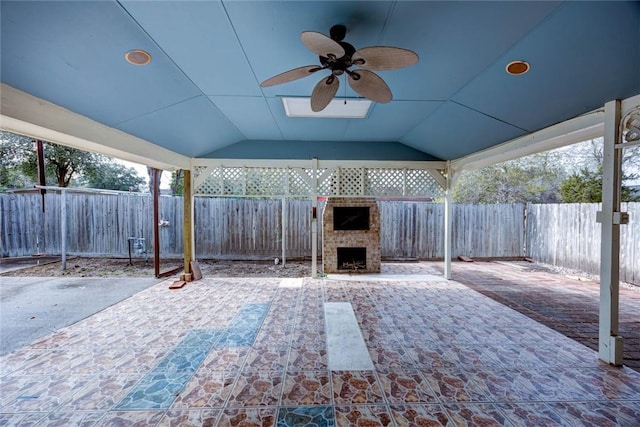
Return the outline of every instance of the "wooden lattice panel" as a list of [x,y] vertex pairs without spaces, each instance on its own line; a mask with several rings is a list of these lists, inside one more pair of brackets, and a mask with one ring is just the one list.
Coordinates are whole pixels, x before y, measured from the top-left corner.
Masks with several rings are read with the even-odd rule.
[[281,196],[287,194],[286,188],[287,182],[287,170],[280,168],[246,168],[246,196]]
[[308,197],[312,196],[312,188],[311,184],[313,177],[313,169],[290,169],[288,174],[289,184],[289,195],[293,196]]
[[336,172],[336,170],[331,171],[324,169],[318,171],[318,177],[319,175],[318,184],[318,195],[325,196],[332,195],[331,190],[334,180],[334,175]]
[[443,196],[442,188],[440,186],[427,170],[419,170],[406,170],[406,183],[405,196],[410,197],[428,197],[435,198]]
[[229,196],[242,196],[246,195],[245,190],[246,179],[245,174],[245,168],[222,168],[222,180],[223,188],[222,195]]
[[206,166],[196,166],[193,171],[193,178],[197,178],[208,169],[207,168]]
[[338,191],[333,195],[358,196],[362,196],[364,193],[364,180],[365,168],[339,168],[339,183],[333,189]]
[[[222,188],[222,173],[221,168],[216,168],[211,171],[209,175],[202,183],[194,192],[194,194],[209,195],[220,195],[223,193]],[[197,170],[201,168],[196,168],[196,173],[195,178],[202,174],[208,168],[202,168],[203,170],[199,171]]]
[[386,197],[402,197],[404,194],[404,176],[405,170],[401,169],[367,169],[367,174],[365,184],[365,192],[367,196]]
[[[276,197],[312,197],[314,177],[317,179],[317,196],[368,197],[390,197],[435,198],[442,196],[442,190],[429,171],[421,169],[375,168],[321,168],[316,170],[309,168],[214,167],[213,168],[195,167],[194,176],[201,182],[196,189],[195,195],[220,196]],[[202,179],[204,172],[210,175]]]

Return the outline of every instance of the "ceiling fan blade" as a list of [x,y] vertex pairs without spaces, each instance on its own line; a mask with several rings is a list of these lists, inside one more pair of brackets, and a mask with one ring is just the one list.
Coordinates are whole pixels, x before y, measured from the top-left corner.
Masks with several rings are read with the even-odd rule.
[[382,78],[381,78],[376,74],[367,70],[358,69],[349,73],[349,84],[353,90],[364,97],[379,103],[389,103],[392,99],[392,94],[389,88]]
[[317,112],[322,111],[329,104],[336,94],[339,87],[339,79],[333,74],[326,78],[322,79],[315,87],[312,93],[311,100],[311,107],[312,111]]
[[329,57],[331,54],[337,58],[341,58],[345,55],[345,51],[341,45],[335,41],[323,34],[318,32],[306,31],[301,33],[301,39],[302,41],[308,49],[323,57]]
[[259,85],[262,87],[267,87],[276,85],[284,83],[303,78],[323,68],[316,65],[310,65],[297,68],[284,72],[268,79],[264,81]]
[[407,67],[416,64],[419,59],[418,55],[413,51],[401,48],[380,46],[374,46],[357,50],[352,57],[353,64],[366,69],[373,70],[392,70]]

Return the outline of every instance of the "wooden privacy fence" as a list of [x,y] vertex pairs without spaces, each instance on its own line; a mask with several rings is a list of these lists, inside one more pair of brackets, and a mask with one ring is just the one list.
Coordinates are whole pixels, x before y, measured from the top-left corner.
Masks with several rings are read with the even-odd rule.
[[[528,204],[527,208],[526,251],[527,255],[540,262],[595,274],[599,273],[600,258],[601,224],[596,222],[596,214],[601,208],[601,204]],[[622,203],[621,211],[629,213],[630,219],[629,224],[620,226],[621,233],[620,268],[620,280],[630,283],[640,284],[640,203]]]
[[[595,212],[600,209],[598,204],[580,205],[563,204],[541,205],[505,204],[501,205],[453,205],[453,256],[486,257],[517,257],[528,256],[545,263],[597,273],[599,268],[600,225],[595,222]],[[248,259],[280,257],[282,251],[282,199],[196,198],[194,205],[196,253],[198,258],[227,258]],[[132,193],[112,194],[68,193],[67,198],[67,254],[72,255],[128,257],[128,237],[142,237],[146,239],[148,250],[152,254],[152,200],[149,195]],[[43,214],[40,194],[0,194],[1,256],[26,256],[36,253],[59,254],[61,246],[60,225],[60,194],[48,193],[44,196],[46,209]],[[382,256],[388,258],[442,259],[444,255],[444,209],[441,203],[380,201]],[[286,200],[286,254],[288,258],[311,257],[311,202],[307,200]],[[160,252],[162,257],[181,257],[183,252],[183,214],[181,197],[161,196],[160,201]],[[630,213],[631,223],[622,227],[621,279],[633,283],[640,283],[640,203],[629,203],[623,208]],[[319,218],[323,204],[319,205]]]
[[[194,205],[196,253],[199,258],[276,258],[282,253],[282,200],[262,199],[196,198]],[[152,198],[147,194],[100,194],[68,193],[67,197],[67,252],[71,255],[98,256],[128,256],[128,237],[145,237],[151,253],[152,227]],[[523,205],[455,205],[454,209],[453,254],[480,257],[524,256],[523,229]],[[41,197],[37,194],[0,194],[2,242],[2,256],[26,256],[36,253],[59,254],[61,245],[60,224],[61,194],[46,193],[45,198],[45,213],[41,208]],[[382,257],[434,259],[443,258],[443,206],[437,203],[380,201]],[[286,200],[287,233],[285,237],[287,257],[309,257],[311,253],[311,202],[307,200]],[[160,252],[163,257],[180,257],[183,252],[183,217],[181,197],[161,196],[160,201]],[[321,202],[318,209],[320,218],[323,206]]]

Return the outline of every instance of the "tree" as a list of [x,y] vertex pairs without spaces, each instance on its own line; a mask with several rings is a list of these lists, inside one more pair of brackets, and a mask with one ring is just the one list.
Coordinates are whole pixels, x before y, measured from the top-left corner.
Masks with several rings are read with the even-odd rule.
[[[565,180],[561,186],[562,201],[566,203],[597,203],[602,202],[602,166],[600,165],[597,171],[592,171],[586,168],[581,169],[580,173],[574,173]],[[634,196],[632,189],[624,184],[621,189],[621,200],[624,202],[637,201],[637,196]],[[622,180],[624,181],[630,178],[623,173]]]
[[171,176],[170,187],[171,193],[174,195],[183,195],[184,187],[184,175],[183,170],[180,169],[173,172]]
[[[150,193],[153,194],[154,184],[154,172],[153,174],[154,169],[153,167],[147,166],[147,171],[149,178],[148,184],[148,188]],[[160,183],[163,171],[161,170],[160,169],[158,176],[158,185],[160,185]]]
[[[55,183],[61,187],[66,187],[70,185],[72,180],[90,168],[96,165],[98,158],[96,154],[87,152],[64,146],[48,143],[44,143],[45,173],[45,178],[48,185]],[[11,149],[14,156],[14,164],[29,179],[34,182],[38,182],[38,174],[37,155],[34,145],[34,139],[2,132],[3,146],[6,137],[7,143],[12,145]]]
[[[571,170],[571,175],[561,185],[562,201],[566,203],[593,203],[602,201],[602,163],[604,155],[603,138],[597,138],[560,149],[567,154],[567,169]],[[633,183],[638,180],[640,172],[640,147],[632,147],[622,150],[622,178],[621,201],[636,201],[639,197],[634,195],[632,189]]]
[[562,197],[562,201],[566,203],[592,203],[601,202],[602,196],[602,174],[593,172],[584,167],[579,173],[574,173],[567,178],[562,184],[560,190]]
[[[116,163],[111,159],[105,156],[51,143],[44,143],[45,179],[47,185],[56,184],[61,187],[67,187],[71,185],[81,186],[82,185],[96,188],[129,190],[132,186],[137,192],[144,179],[138,176],[135,170]],[[37,155],[33,139],[7,132],[1,132],[0,137],[1,142],[0,149],[0,185],[5,188],[21,188],[32,185],[38,182],[38,176]]]
[[88,169],[84,175],[84,179],[86,186],[93,188],[115,190],[140,192],[142,186],[145,182],[144,178],[139,176],[134,168],[127,167],[121,164],[114,162],[104,156],[98,165]]
[[23,147],[33,147],[33,140],[25,137],[7,132],[0,132],[0,189],[22,188],[35,185],[36,182],[30,178],[21,169]]
[[457,203],[524,203],[529,202],[542,203],[557,202],[560,198],[559,187],[565,175],[564,170],[560,167],[555,154],[550,152],[534,155],[490,166],[474,171],[463,173],[459,179],[453,191],[453,200]]
[[[565,149],[571,153],[571,163],[575,165],[579,165],[580,169],[587,167],[592,170],[597,170],[598,167],[601,167],[604,155],[604,151],[603,138],[598,138],[575,144]],[[628,177],[636,174],[640,171],[640,147],[630,147],[622,151],[622,167]]]
[[[503,203],[526,202],[542,203],[567,202],[579,202],[588,203],[601,201],[602,187],[602,176],[603,142],[602,137],[547,152],[533,155],[462,174],[453,190],[453,200],[457,203]],[[634,201],[633,192],[630,187],[640,177],[640,147],[624,149],[622,163],[623,176],[622,201]]]

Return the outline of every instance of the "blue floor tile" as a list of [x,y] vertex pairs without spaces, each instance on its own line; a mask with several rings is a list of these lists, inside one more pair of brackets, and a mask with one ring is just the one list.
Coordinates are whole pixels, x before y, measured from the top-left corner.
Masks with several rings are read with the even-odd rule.
[[165,355],[161,362],[139,382],[115,408],[121,409],[161,409],[170,407],[178,393],[182,391],[191,377],[198,369],[212,348],[237,347],[248,347],[252,345],[269,308],[269,304],[247,304],[240,309],[232,321],[229,328],[222,330],[190,330],[180,343]]
[[152,371],[154,374],[148,374],[116,407],[118,409],[165,409],[170,407],[179,392],[183,390],[185,385],[191,377],[193,373],[171,374],[158,373]]
[[334,411],[332,407],[318,406],[312,407],[296,407],[290,408],[280,407],[277,420],[277,427],[331,427],[335,426]]

